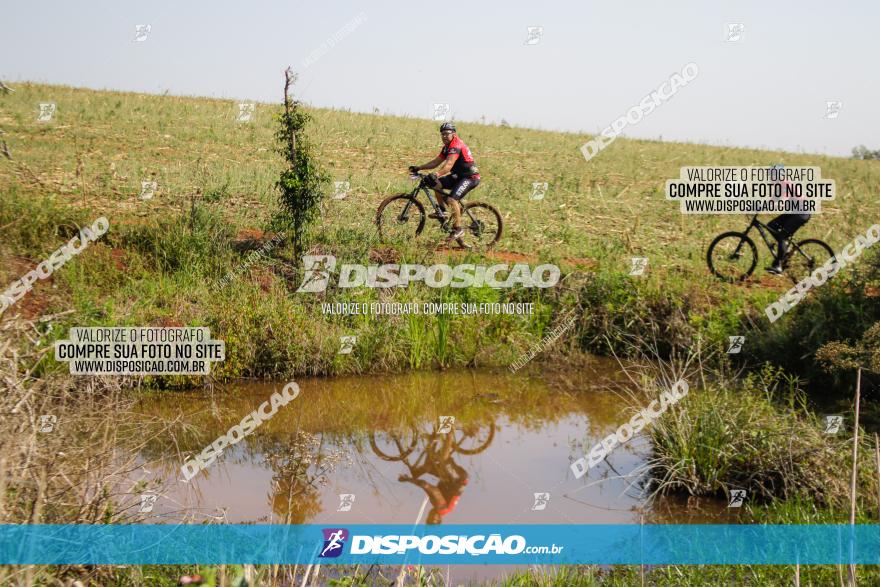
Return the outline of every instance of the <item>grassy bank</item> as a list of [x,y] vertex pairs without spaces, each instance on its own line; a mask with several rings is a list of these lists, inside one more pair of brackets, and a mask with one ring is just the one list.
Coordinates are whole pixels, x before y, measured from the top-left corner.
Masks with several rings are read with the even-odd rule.
[[[765,368],[762,372],[750,374],[740,381],[720,381],[683,399],[681,406],[653,424],[651,433],[655,454],[652,473],[654,486],[659,493],[684,493],[690,495],[718,495],[727,498],[732,489],[746,489],[750,500],[764,503],[774,500],[805,499],[815,504],[839,509],[842,516],[848,511],[852,445],[852,420],[835,435],[824,434],[825,422],[806,407],[806,398],[794,382],[772,368]],[[863,474],[860,480],[861,496],[871,496],[863,504],[866,510],[874,505],[877,476],[873,462],[873,442],[867,441],[862,433],[860,470]]]
[[[277,202],[274,184],[282,163],[272,149],[276,105],[259,104],[252,123],[236,123],[237,102],[95,91],[24,83],[0,99],[1,121],[14,159],[0,161],[0,226],[3,230],[0,277],[5,284],[20,277],[83,226],[102,214],[110,220],[110,232],[6,313],[27,318],[72,311],[59,321],[50,339],[73,325],[205,325],[226,342],[228,359],[216,368],[216,377],[276,377],[511,363],[556,325],[562,312],[577,306],[582,314],[568,348],[605,354],[623,349],[622,333],[654,336],[666,350],[699,342],[706,351],[723,351],[727,335],[754,333],[740,359],[757,362],[772,358],[796,369],[821,343],[849,336],[880,316],[878,298],[865,294],[865,282],[840,285],[847,294],[803,306],[771,327],[761,310],[792,284],[766,278],[741,285],[721,284],[707,273],[703,252],[714,234],[744,224],[739,216],[686,217],[661,196],[665,179],[677,176],[681,164],[756,165],[782,161],[791,165],[817,165],[838,184],[838,199],[803,231],[840,246],[873,222],[880,167],[869,161],[623,139],[587,165],[577,150],[585,136],[464,123],[461,131],[478,155],[485,182],[473,196],[501,208],[506,226],[497,257],[451,256],[458,262],[556,262],[567,275],[561,285],[548,291],[474,289],[439,291],[417,286],[394,291],[330,289],[325,296],[293,293],[299,282],[298,263],[283,245],[251,264],[248,254],[263,241]],[[434,250],[440,234],[429,231],[419,242],[381,244],[371,220],[380,199],[408,188],[404,165],[430,157],[437,145],[435,124],[422,120],[316,109],[310,132],[319,162],[339,181],[351,182],[346,200],[327,199],[311,252],[332,254],[345,263],[413,262],[431,264],[451,255]],[[452,316],[343,317],[323,315],[320,303],[341,301],[534,302],[534,316]],[[631,256],[648,256],[649,268],[645,277],[628,276]],[[37,103],[51,101],[59,106],[52,122],[37,122]],[[531,182],[548,180],[551,189],[542,201],[530,201]],[[351,355],[337,355],[341,335],[356,335],[359,341]],[[156,181],[159,189],[151,200],[140,200],[141,181]],[[236,277],[219,291],[214,287],[231,271]],[[40,369],[59,369],[48,359]]]

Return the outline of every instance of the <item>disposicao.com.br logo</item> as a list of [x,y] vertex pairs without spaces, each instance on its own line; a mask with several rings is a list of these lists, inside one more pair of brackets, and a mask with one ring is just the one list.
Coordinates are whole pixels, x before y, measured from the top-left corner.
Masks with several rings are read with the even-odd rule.
[[[377,288],[406,287],[412,282],[421,282],[432,288],[452,287],[457,288],[488,286],[492,288],[509,288],[514,286],[548,288],[558,284],[561,272],[556,265],[546,264],[538,265],[532,270],[529,265],[520,263],[512,266],[505,264],[497,264],[489,266],[469,264],[456,265],[438,264],[427,266],[419,264],[389,264],[379,265],[343,264],[338,271],[338,288],[366,287]],[[318,293],[326,290],[337,265],[335,255],[305,255],[303,259],[305,274],[297,293]]]
[[323,529],[323,544],[319,558],[335,558],[342,554],[346,540],[351,537],[350,555],[401,555],[413,551],[426,555],[461,555],[468,554],[473,556],[488,555],[549,554],[560,554],[565,547],[554,544],[547,546],[528,546],[524,537],[520,535],[511,535],[504,537],[496,533],[485,535],[424,535],[349,535],[349,530],[342,528]]

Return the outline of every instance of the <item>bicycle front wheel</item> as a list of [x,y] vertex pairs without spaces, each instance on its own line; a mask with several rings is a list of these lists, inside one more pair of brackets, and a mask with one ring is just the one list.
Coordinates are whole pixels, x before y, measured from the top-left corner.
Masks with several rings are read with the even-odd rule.
[[816,268],[821,266],[834,256],[834,253],[830,246],[818,239],[807,239],[796,244],[788,255],[788,261],[786,271],[793,283],[797,283],[810,275]]
[[383,460],[388,461],[399,461],[403,460],[410,455],[417,446],[419,437],[418,431],[413,428],[409,428],[401,434],[386,433],[386,437],[383,443],[383,448],[379,447],[379,442],[375,431],[371,433],[369,439],[369,444],[376,455]]
[[475,249],[484,251],[489,249],[497,243],[501,236],[503,227],[501,215],[495,208],[488,204],[479,202],[474,202],[465,205],[462,212],[463,220],[462,226],[465,232],[466,239],[471,241]]
[[380,236],[385,240],[392,241],[409,239],[420,234],[424,228],[426,216],[424,208],[420,202],[409,194],[399,194],[385,199],[380,205],[377,211],[376,222]]
[[756,245],[746,234],[738,232],[725,232],[714,239],[707,250],[707,261],[710,271],[717,277],[728,282],[742,281],[751,275],[755,268],[758,256]]

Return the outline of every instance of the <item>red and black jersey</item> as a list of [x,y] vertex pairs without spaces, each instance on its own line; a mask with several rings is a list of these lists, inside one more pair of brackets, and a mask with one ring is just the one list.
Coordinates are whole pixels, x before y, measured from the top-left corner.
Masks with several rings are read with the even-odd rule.
[[479,173],[469,147],[456,135],[449,145],[444,145],[439,155],[444,159],[446,159],[451,156],[455,158],[451,173],[460,178],[465,177],[478,176]]

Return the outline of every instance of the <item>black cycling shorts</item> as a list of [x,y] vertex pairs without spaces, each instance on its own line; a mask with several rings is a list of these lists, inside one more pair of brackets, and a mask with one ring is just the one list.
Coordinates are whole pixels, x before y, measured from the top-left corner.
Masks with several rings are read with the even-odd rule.
[[789,238],[810,219],[810,215],[794,214],[782,214],[771,221],[767,224],[774,232],[779,233],[784,238]]
[[479,176],[472,176],[463,178],[459,178],[454,175],[447,175],[439,178],[439,181],[443,189],[451,190],[450,197],[456,200],[460,200],[470,191],[477,187],[480,182]]

